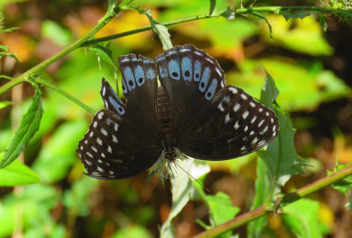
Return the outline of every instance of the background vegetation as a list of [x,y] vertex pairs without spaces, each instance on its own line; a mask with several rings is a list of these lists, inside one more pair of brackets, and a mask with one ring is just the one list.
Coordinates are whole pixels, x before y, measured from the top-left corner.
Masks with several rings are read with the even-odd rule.
[[[270,6],[278,6],[282,1],[184,1],[151,0],[139,2],[139,12],[133,9],[122,11],[93,37],[99,38],[150,26],[150,21],[142,9],[151,9],[153,19],[161,23],[188,17],[202,18],[196,21],[181,20],[169,28],[172,45],[192,44],[216,58],[226,74],[227,84],[237,85],[258,99],[267,73],[258,66],[263,65],[273,78],[280,93],[276,101],[291,118],[293,126],[297,129],[294,139],[297,153],[312,166],[304,166],[304,174],[283,177],[271,190],[266,173],[267,168],[256,153],[234,160],[208,163],[212,171],[208,172],[206,165],[198,164],[197,170],[207,174],[198,179],[212,192],[205,192],[199,186],[178,180],[173,186],[167,181],[164,188],[156,176],[146,182],[147,173],[122,181],[100,181],[83,176],[84,168],[75,152],[78,142],[87,130],[93,112],[104,107],[99,94],[102,76],[112,83],[122,75],[115,69],[118,56],[132,52],[153,58],[163,52],[163,46],[159,38],[168,39],[167,35],[149,30],[117,38],[99,45],[90,44],[75,50],[39,71],[23,76],[27,83],[16,83],[23,73],[64,49],[93,29],[109,10],[107,1],[38,1],[18,2],[7,0],[0,3],[3,25],[0,44],[9,48],[2,47],[1,57],[0,102],[0,155],[6,157],[5,152],[24,115],[28,126],[22,130],[24,137],[14,143],[13,151],[23,150],[21,141],[35,133],[21,156],[10,165],[0,170],[0,237],[20,235],[27,237],[155,237],[172,233],[179,237],[189,237],[200,233],[205,228],[216,227],[236,216],[248,214],[254,220],[255,214],[249,212],[263,204],[262,218],[235,226],[233,233],[241,237],[352,237],[351,190],[351,177],[334,184],[286,206],[279,208],[280,198],[346,167],[351,169],[352,157],[352,104],[351,100],[352,58],[351,1],[285,1],[286,6],[301,6],[293,12],[293,8],[270,10]],[[269,7],[255,13],[232,14],[234,10],[248,9],[252,7]],[[174,188],[185,189],[191,192],[191,200],[177,197]],[[66,92],[90,107],[78,105],[64,96]],[[315,7],[322,7],[328,10],[308,15]],[[183,204],[175,213],[175,199]],[[174,231],[166,230],[167,223],[172,221]],[[36,133],[32,126],[40,121],[40,128]],[[26,111],[41,112],[41,102],[44,113],[31,114]],[[227,238],[232,234],[228,232],[222,235]],[[104,46],[109,42],[109,52]],[[176,217],[170,220],[170,213]]]

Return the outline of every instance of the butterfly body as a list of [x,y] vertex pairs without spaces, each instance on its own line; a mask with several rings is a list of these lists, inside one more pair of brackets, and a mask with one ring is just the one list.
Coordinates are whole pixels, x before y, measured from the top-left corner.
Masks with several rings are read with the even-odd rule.
[[[90,176],[99,179],[121,179],[134,176],[146,170],[152,166],[161,158],[171,162],[179,158],[181,153],[199,159],[216,161],[230,159],[245,155],[261,148],[270,142],[277,135],[279,128],[277,119],[272,111],[255,100],[241,89],[230,85],[226,86],[223,72],[215,59],[191,45],[175,46],[156,58],[156,66],[152,59],[131,54],[119,58],[124,96],[126,97],[127,103],[122,102],[108,83],[103,78],[101,94],[106,110],[99,111],[93,120],[87,133],[80,142],[77,151]],[[158,88],[158,78],[162,84]]]

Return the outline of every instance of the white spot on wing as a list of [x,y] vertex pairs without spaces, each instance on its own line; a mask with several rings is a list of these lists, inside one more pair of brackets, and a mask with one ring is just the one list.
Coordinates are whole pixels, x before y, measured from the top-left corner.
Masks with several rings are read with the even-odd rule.
[[112,135],[113,141],[114,143],[118,143],[118,141],[115,135]]
[[87,151],[86,153],[89,157],[94,158],[92,154],[91,153]]
[[224,112],[225,109],[224,108],[222,105],[221,101],[218,105],[218,109],[222,112]]
[[103,135],[107,136],[108,134],[108,132],[103,128],[101,128],[101,131]]
[[238,121],[237,121],[234,126],[234,129],[238,130],[237,129],[239,128],[239,124]]
[[112,148],[108,145],[107,151],[112,154]]
[[189,49],[181,49],[178,51],[184,53],[185,52],[189,52],[191,50]]
[[225,117],[225,124],[227,124],[230,120],[231,119],[229,113],[227,113]]
[[263,140],[259,142],[258,142],[257,146],[260,147],[266,144],[266,142],[267,141]]
[[264,119],[263,119],[259,122],[258,127],[261,127],[264,122]]
[[222,77],[222,74],[219,68],[217,67],[215,67],[215,69],[219,76]]
[[241,98],[244,100],[247,100],[248,98],[245,94],[241,94]]
[[129,61],[131,60],[129,58],[125,58],[121,60],[120,63],[130,62]]
[[269,128],[268,125],[260,132],[260,134],[264,134],[268,129]]
[[93,164],[88,160],[84,160],[86,161],[84,162],[90,166]]
[[211,64],[215,64],[214,63],[211,59],[206,57],[206,59],[205,57],[206,61],[210,62]]
[[251,143],[253,145],[257,143],[258,142],[258,138],[256,136]]
[[103,142],[98,136],[96,140],[97,142],[101,147],[103,144]]
[[254,123],[257,117],[258,116],[254,116],[251,121],[252,125]]
[[255,107],[255,103],[251,102],[250,101],[250,106],[254,108]]
[[102,111],[98,113],[98,118],[100,121],[103,117],[104,116],[104,112]]
[[234,94],[237,94],[238,92],[238,90],[236,88],[232,87],[230,87],[229,90],[230,91]]
[[239,110],[240,106],[240,104],[238,103],[236,103],[233,109],[235,113],[236,112]]
[[249,112],[247,111],[245,111],[242,116],[244,120],[245,119],[246,119],[249,114]]
[[97,165],[97,170],[102,173],[104,172],[104,169],[98,166]]
[[98,151],[96,147],[92,146],[91,145],[91,149],[95,152],[97,153]]
[[100,172],[94,171],[90,173],[95,176],[100,176],[102,174],[98,173]]

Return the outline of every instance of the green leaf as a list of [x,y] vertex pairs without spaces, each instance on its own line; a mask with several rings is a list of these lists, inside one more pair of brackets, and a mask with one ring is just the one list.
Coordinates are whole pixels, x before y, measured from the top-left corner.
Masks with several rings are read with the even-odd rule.
[[4,108],[10,105],[12,105],[12,102],[10,101],[2,101],[4,102],[0,102],[0,109]]
[[235,19],[236,15],[236,11],[235,9],[233,10],[230,9],[230,7],[227,8],[221,11],[220,12],[219,16],[226,18],[227,20],[231,20]]
[[108,63],[117,71],[118,69],[113,61],[112,55],[112,51],[109,48],[109,44],[101,43],[87,47],[87,49],[93,51],[97,53],[98,58],[99,63],[101,58],[102,59],[106,61]]
[[317,218],[319,218],[319,214],[318,212],[319,208],[319,204],[318,202],[303,198],[296,202],[289,205],[284,208],[284,213],[282,216],[284,222],[288,227],[288,228],[296,237],[313,238],[319,237],[323,237],[322,233],[319,228],[319,222]]
[[74,215],[84,216],[89,215],[90,211],[89,210],[89,198],[91,194],[96,188],[99,184],[99,181],[86,176],[82,176],[80,179],[74,182],[71,189],[65,191],[63,199],[63,202],[66,208],[70,211],[74,212],[76,214]]
[[275,13],[279,14],[277,15],[282,15],[286,20],[287,22],[290,19],[294,18],[298,18],[302,19],[312,14],[309,12],[295,11],[281,10]]
[[62,124],[56,129],[54,133],[50,139],[42,149],[39,155],[31,168],[38,173],[44,183],[54,183],[66,177],[68,173],[71,168],[77,161],[77,155],[75,151],[77,147],[78,143],[82,138],[84,134],[87,130],[87,121],[82,118],[81,120],[73,121],[69,121]]
[[326,30],[327,32],[328,25],[325,19],[326,17],[325,15],[317,13],[319,17],[319,23],[323,30],[324,34],[325,37]]
[[222,192],[219,192],[215,195],[207,195],[206,197],[206,201],[208,206],[210,210],[210,221],[213,226],[219,225],[224,223],[230,220],[235,218],[236,215],[240,212],[240,208],[232,205],[231,198],[226,194]]
[[213,16],[212,15],[216,7],[216,0],[210,0],[210,5],[209,16]]
[[273,37],[273,33],[271,24],[269,22],[265,16],[260,12],[248,12],[254,16],[259,17],[257,18],[263,19],[268,26],[270,35],[270,38],[272,41]]
[[138,8],[134,8],[134,9],[143,14],[145,14],[148,18],[151,24],[153,31],[157,33],[160,39],[163,46],[163,49],[166,50],[172,48],[173,46],[171,42],[170,35],[167,28],[154,19],[153,20],[152,14],[150,9],[147,10]]
[[6,151],[0,163],[0,168],[4,168],[10,164],[20,155],[36,132],[39,128],[41,118],[43,113],[42,102],[40,96],[40,89],[36,87],[36,92],[31,105],[26,113],[23,117],[18,129],[12,139],[10,143],[6,149]]
[[117,238],[136,237],[151,238],[153,237],[145,227],[139,225],[133,224],[135,225],[125,226],[123,227],[116,232],[112,237],[113,238]]
[[[339,191],[345,195],[349,192],[352,187],[352,176],[349,176],[333,184],[332,185],[333,188]],[[329,171],[327,171],[327,174],[328,176],[341,170],[352,165],[352,164],[341,165],[337,164],[333,172]]]
[[273,110],[278,118],[280,126],[280,131],[277,137],[264,149],[258,151],[258,155],[264,160],[268,170],[268,174],[271,186],[275,186],[278,184],[283,186],[290,177],[298,173],[303,173],[301,167],[308,165],[302,161],[296,153],[293,140],[295,132],[290,119],[277,105],[274,108],[273,103],[278,95],[278,91],[272,78],[268,72],[265,73],[267,74],[261,94],[261,102],[265,105]]
[[[253,204],[251,208],[251,210],[253,210],[261,206],[265,201],[268,197],[270,189],[270,183],[268,179],[267,173],[267,169],[263,160],[259,158],[257,160],[257,178],[255,184],[255,195]],[[268,220],[267,221],[267,216],[263,216],[249,223],[247,228],[248,236],[250,238],[261,237],[261,233],[263,229],[267,226]]]
[[14,186],[30,184],[40,183],[40,179],[39,176],[28,167],[17,160],[16,160],[4,169],[0,169],[0,186]]
[[[190,177],[187,173],[191,173],[196,170],[197,165],[193,163],[193,159],[187,159],[189,160],[184,160],[178,164],[175,178],[171,178],[172,194],[172,203],[171,210],[169,216],[162,226],[160,232],[160,237],[174,237],[174,228],[172,224],[172,221],[179,213],[184,207],[190,199],[190,195],[192,184]],[[196,178],[198,177],[193,176]]]

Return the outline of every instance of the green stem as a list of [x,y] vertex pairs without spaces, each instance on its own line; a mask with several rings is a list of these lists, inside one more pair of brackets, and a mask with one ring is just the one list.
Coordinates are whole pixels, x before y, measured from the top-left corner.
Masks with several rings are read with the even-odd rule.
[[[53,56],[35,66],[19,76],[15,79],[0,87],[0,95],[1,95],[13,87],[18,84],[29,80],[27,75],[34,75],[47,67],[59,59],[63,57],[81,46],[92,37],[112,19],[122,10],[118,6],[109,10],[103,18],[99,20],[98,24],[92,29],[84,36]],[[62,94],[63,90],[56,90]],[[80,105],[84,104],[80,102]],[[91,109],[87,111],[93,111]],[[71,99],[73,97],[68,97]]]
[[[312,11],[328,13],[334,13],[334,12],[338,13],[338,9],[331,9],[319,7],[309,6],[306,7],[296,6],[287,7],[283,6],[278,6],[276,7],[258,7],[242,8],[233,10],[234,15],[239,14],[248,14],[254,12],[272,12],[278,15],[282,11],[286,11],[290,10],[295,11]],[[108,41],[130,35],[150,30],[152,29],[151,25],[134,30],[130,31],[99,38],[90,40],[86,42],[81,46],[93,45],[98,43]],[[207,19],[218,17],[222,15],[228,9],[224,9],[217,14],[210,15],[206,14],[198,15],[179,19],[170,21],[162,22],[161,24],[167,27],[169,27],[177,24],[182,23],[198,20]]]
[[[328,176],[318,180],[301,188],[294,192],[290,194],[284,196],[280,204],[282,207],[287,205],[299,199],[307,196],[310,194],[330,185],[347,177],[352,175],[352,166],[348,167]],[[237,217],[236,218],[225,223],[203,232],[193,237],[196,238],[214,237],[223,233],[240,227],[256,219],[269,213],[274,211],[273,209],[269,209],[263,206],[260,207]]]
[[[77,48],[87,46],[101,42],[103,42],[130,35],[146,31],[151,30],[151,26],[145,27],[130,31],[122,33],[96,39],[88,40],[93,36],[102,28],[114,17],[121,11],[123,7],[121,8],[118,6],[112,9],[109,9],[108,13],[100,20],[96,26],[83,37],[72,44],[63,50],[17,77],[17,78],[0,87],[0,95],[1,95],[16,85],[25,81],[27,81],[27,76],[31,74],[33,75],[39,72],[47,67],[59,59],[63,57]],[[236,9],[231,12],[234,16],[237,14],[249,14],[255,12],[272,12],[280,15],[280,11],[311,11],[327,13],[339,14],[343,14],[345,12],[343,10],[328,8],[309,6],[304,7],[298,6],[278,6],[274,7],[253,7]],[[225,9],[218,14],[214,14],[210,15],[206,14],[183,18],[175,20],[162,23],[166,27],[186,22],[210,18],[218,17],[225,13],[229,9]],[[122,4],[127,5],[126,1]]]
[[58,92],[64,96],[77,104],[89,112],[95,115],[96,111],[86,105],[80,101],[76,98],[69,94],[65,91],[55,85],[51,83],[41,79],[42,78],[33,78],[32,81],[50,88]]

